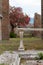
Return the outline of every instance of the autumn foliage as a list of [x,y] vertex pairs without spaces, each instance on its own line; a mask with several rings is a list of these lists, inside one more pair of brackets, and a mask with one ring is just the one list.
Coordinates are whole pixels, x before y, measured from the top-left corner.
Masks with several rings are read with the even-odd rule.
[[24,14],[21,7],[10,7],[10,14],[9,12],[10,19],[10,23],[12,27],[12,29],[17,26],[20,27],[25,27],[29,22],[30,21],[30,17],[28,15],[24,15]]

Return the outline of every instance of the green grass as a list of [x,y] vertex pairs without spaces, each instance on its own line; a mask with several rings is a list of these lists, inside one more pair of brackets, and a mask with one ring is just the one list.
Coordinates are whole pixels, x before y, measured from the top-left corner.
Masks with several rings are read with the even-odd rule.
[[[14,39],[0,41],[0,54],[4,52],[2,51],[11,51],[18,50],[19,45],[20,41],[20,38],[12,38]],[[23,38],[23,42],[24,44],[25,50],[29,49],[42,50],[43,50],[43,40],[42,40],[39,38],[35,38],[31,37],[33,38]]]
[[6,65],[4,64],[0,64],[1,65]]

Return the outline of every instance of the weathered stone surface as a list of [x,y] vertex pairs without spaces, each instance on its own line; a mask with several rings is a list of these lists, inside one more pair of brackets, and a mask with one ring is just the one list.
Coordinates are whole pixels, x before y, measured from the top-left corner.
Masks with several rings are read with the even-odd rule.
[[0,64],[4,64],[3,63],[6,65],[19,65],[20,61],[20,60],[19,56],[17,52],[14,52],[10,53],[9,51],[5,51],[4,53],[0,55]]

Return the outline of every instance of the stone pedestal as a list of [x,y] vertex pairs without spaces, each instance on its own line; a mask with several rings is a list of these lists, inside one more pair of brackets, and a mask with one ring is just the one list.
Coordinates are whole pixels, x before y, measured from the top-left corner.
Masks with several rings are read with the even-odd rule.
[[21,31],[19,32],[20,38],[20,45],[18,50],[20,51],[24,51],[23,39],[23,33],[25,32]]

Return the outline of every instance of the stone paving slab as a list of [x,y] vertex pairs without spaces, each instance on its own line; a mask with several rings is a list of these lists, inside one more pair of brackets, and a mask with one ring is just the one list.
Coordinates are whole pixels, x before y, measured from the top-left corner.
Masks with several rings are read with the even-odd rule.
[[[4,63],[8,62],[6,63],[11,63],[11,64],[15,62],[17,63],[18,61],[20,62],[20,58],[22,57],[19,57],[19,53],[20,52],[14,51],[13,50],[11,54],[10,51],[5,51],[4,53],[0,55],[0,64]],[[27,63],[24,65],[43,65],[43,60],[40,60],[40,63],[37,62],[37,60],[30,60],[25,62]],[[28,53],[31,52],[30,50]],[[22,52],[23,54],[25,53],[23,52]],[[35,50],[34,52],[36,53]],[[19,64],[19,63],[18,63],[18,64]]]

